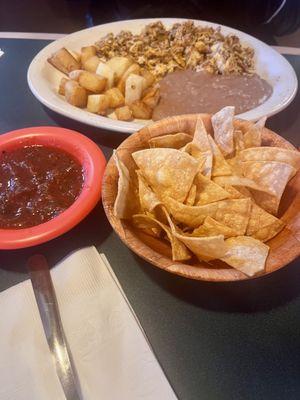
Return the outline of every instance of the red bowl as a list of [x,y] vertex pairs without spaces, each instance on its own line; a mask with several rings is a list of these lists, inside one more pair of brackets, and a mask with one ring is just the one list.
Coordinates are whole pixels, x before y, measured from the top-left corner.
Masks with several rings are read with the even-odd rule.
[[84,173],[84,182],[82,190],[79,196],[71,206],[56,217],[49,221],[29,228],[19,229],[0,229],[0,249],[15,249],[33,246],[50,240],[68,231],[85,218],[98,202],[101,196],[101,184],[106,162],[105,158],[102,152],[95,143],[83,135],[75,131],[57,127],[42,127],[44,126],[21,129],[9,132],[0,136],[0,152],[4,150],[8,151],[20,147],[37,144],[62,149],[71,155],[82,165]]

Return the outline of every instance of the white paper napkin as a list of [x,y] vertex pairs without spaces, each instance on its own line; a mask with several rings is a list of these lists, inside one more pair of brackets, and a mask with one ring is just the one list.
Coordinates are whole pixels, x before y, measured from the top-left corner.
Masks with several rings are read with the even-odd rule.
[[[84,400],[134,400],[138,399],[149,400],[176,400],[175,395],[153,353],[141,327],[105,257],[99,254],[93,246],[73,253],[51,271],[65,333],[71,350],[79,377]],[[60,385],[43,330],[31,284],[28,280],[0,293],[0,400],[64,400],[64,395]]]

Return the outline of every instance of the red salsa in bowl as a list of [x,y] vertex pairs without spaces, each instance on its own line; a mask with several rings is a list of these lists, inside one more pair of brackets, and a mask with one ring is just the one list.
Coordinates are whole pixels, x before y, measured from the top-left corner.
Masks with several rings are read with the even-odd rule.
[[78,197],[81,191],[83,184],[83,169],[79,162],[69,154],[63,150],[57,148],[40,145],[33,145],[18,148],[11,151],[7,151],[3,150],[0,155],[0,229],[15,229],[31,227],[48,221],[67,209]]

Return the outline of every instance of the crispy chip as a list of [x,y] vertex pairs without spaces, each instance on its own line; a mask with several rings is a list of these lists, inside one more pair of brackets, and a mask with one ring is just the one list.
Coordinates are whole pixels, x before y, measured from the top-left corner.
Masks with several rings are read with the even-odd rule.
[[[288,164],[274,161],[246,161],[242,163],[243,174],[247,177],[255,181],[260,187],[265,189],[271,196],[269,194],[261,192],[255,192],[254,196],[258,203],[260,205],[268,211],[265,207],[269,203],[272,210],[276,209],[276,213],[283,192],[289,180],[296,172],[295,168]],[[272,200],[273,197],[279,201]]]
[[252,276],[260,272],[264,271],[266,259],[269,251],[269,247],[258,240],[248,236],[239,236],[227,239],[225,242],[229,249],[224,257],[220,258],[225,262],[234,268],[240,271],[249,276]]
[[195,202],[197,191],[197,187],[194,183],[191,187],[191,188],[185,201],[185,204],[189,206],[193,206]]
[[150,148],[170,148],[179,149],[186,145],[188,143],[192,141],[192,137],[185,133],[181,133],[180,131],[180,133],[164,135],[163,136],[159,136],[152,138],[149,140],[149,144]]
[[229,175],[233,174],[231,168],[227,162],[211,136],[207,136],[210,143],[213,156],[213,163],[212,176],[221,176]]
[[233,124],[234,112],[235,108],[231,106],[227,106],[222,109],[218,112],[212,116],[211,120],[214,132],[214,137],[215,141],[222,153],[226,156],[232,154],[234,149],[233,136],[234,129]]
[[211,147],[209,142],[208,137],[209,136],[207,132],[204,124],[201,118],[198,118],[196,124],[195,130],[192,142],[197,145],[201,152],[202,151],[211,151]]
[[203,225],[202,225],[198,228],[197,228],[192,232],[192,236],[209,236],[222,235],[226,238],[227,238],[238,235],[236,231],[233,229],[215,220],[209,216],[205,218]]
[[244,135],[242,131],[240,130],[234,130],[233,135],[233,139],[235,152],[236,154],[243,150],[244,150],[245,146],[244,139]]
[[115,162],[119,173],[118,186],[117,196],[114,205],[114,216],[118,218],[122,218],[126,219],[131,217],[133,213],[137,211],[138,207],[137,197],[134,189],[132,186],[132,182],[128,169],[119,157],[116,151],[114,151],[113,156]]
[[243,177],[235,176],[222,176],[213,178],[213,181],[224,188],[226,185],[235,186],[241,186],[246,187],[257,190],[257,191],[261,191],[265,192],[266,190],[251,179]]
[[152,190],[147,183],[140,172],[141,171],[137,171],[138,177],[138,183],[139,197],[140,203],[142,210],[151,212],[155,209],[154,208],[161,204],[161,203],[157,196]]
[[238,187],[238,190],[232,186],[230,185],[225,185],[224,188],[230,195],[230,198],[235,199],[242,198],[246,198],[248,197],[252,199],[252,195],[248,189],[242,186]]
[[182,202],[184,201],[189,191],[195,176],[199,169],[199,162],[186,153],[175,149],[163,148],[155,148],[138,151],[132,154],[134,160],[149,184],[151,185],[158,195],[170,196]]
[[226,199],[230,197],[228,193],[220,186],[211,180],[200,173],[198,173],[195,178],[194,182],[196,186],[196,191],[195,204],[196,206],[203,205],[214,202]]
[[300,152],[292,150],[275,147],[256,147],[252,148],[246,149],[239,153],[238,158],[242,161],[275,161],[282,162],[293,166],[297,171],[300,167]]
[[181,261],[190,259],[190,254],[185,245],[179,240],[175,237],[170,228],[156,219],[148,215],[140,214],[135,214],[132,219],[134,225],[139,228],[145,229],[152,229],[157,227],[157,226],[161,228],[166,234],[170,242],[172,250],[172,257],[173,261]]
[[187,206],[169,197],[165,197],[164,203],[169,213],[178,221],[190,227],[195,228],[199,227],[203,222],[207,216],[210,216],[219,222],[234,229],[239,235],[243,235],[246,231],[251,209],[251,201],[249,198],[241,199],[234,199],[224,200],[200,206]]
[[244,144],[245,148],[257,147],[261,146],[261,141],[262,131],[265,125],[266,119],[266,117],[263,117],[255,123],[244,135]]

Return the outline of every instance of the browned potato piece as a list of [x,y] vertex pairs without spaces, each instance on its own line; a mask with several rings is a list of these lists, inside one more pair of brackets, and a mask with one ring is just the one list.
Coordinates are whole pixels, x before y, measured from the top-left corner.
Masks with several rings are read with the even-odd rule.
[[66,78],[62,78],[60,82],[59,88],[58,89],[58,93],[62,95],[65,95],[65,86],[68,81],[68,79]]
[[81,86],[90,91],[97,94],[100,93],[105,89],[107,81],[106,78],[100,76],[93,73],[87,71],[83,71],[79,76],[78,81]]
[[129,121],[133,119],[133,115],[132,112],[128,106],[124,106],[115,109],[115,113],[118,120],[127,121]]
[[67,102],[77,107],[82,108],[86,107],[87,103],[87,93],[85,89],[79,85],[77,81],[68,80],[65,85],[65,95]]
[[78,63],[74,57],[64,48],[63,48],[55,52],[49,59],[48,57],[48,62],[60,71],[66,74],[67,74],[73,70],[80,69],[80,63]]
[[79,77],[82,72],[84,72],[84,70],[73,70],[75,71],[71,71],[69,74],[69,78],[72,80],[78,81]]
[[152,115],[152,109],[147,105],[142,102],[143,101],[138,100],[131,104],[130,107],[132,111],[133,115],[134,118],[143,119],[151,119]]
[[119,80],[121,77],[133,62],[132,60],[127,57],[118,56],[114,56],[106,62],[106,65],[113,70],[116,76],[116,80]]
[[143,69],[141,72],[141,76],[145,78],[144,88],[142,89],[145,89],[153,85],[155,81],[155,77],[150,71]]
[[160,98],[160,94],[158,86],[157,88],[153,87],[148,90],[146,95],[142,98],[142,101],[147,105],[152,108],[154,108],[157,104]]
[[83,69],[87,71],[95,73],[97,69],[100,62],[100,58],[96,56],[92,56],[84,62],[83,63]]
[[67,50],[75,59],[78,63],[81,63],[81,54],[73,50],[67,49]]
[[81,62],[84,63],[90,58],[96,55],[96,47],[94,46],[86,46],[81,48]]
[[109,98],[110,103],[110,107],[113,108],[120,107],[124,105],[125,100],[123,95],[119,89],[117,88],[112,88],[108,90],[105,93]]
[[103,94],[98,94],[96,95],[92,95],[88,96],[87,108],[90,112],[95,113],[102,114],[100,115],[105,115],[109,107],[109,98],[107,95]]
[[130,74],[134,74],[139,75],[141,69],[139,65],[135,63],[135,64],[130,65],[130,66],[121,77],[118,83],[117,87],[124,95],[125,93],[125,89],[126,81]]

